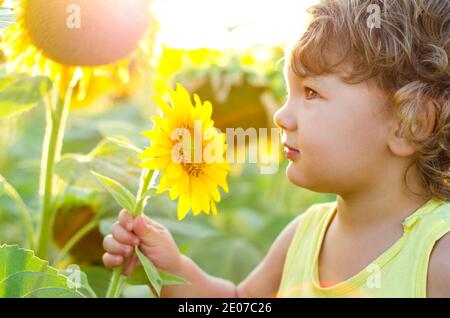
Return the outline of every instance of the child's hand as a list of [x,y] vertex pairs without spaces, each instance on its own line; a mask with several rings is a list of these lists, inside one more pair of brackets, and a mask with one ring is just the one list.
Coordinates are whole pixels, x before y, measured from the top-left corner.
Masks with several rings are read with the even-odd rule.
[[[103,256],[103,261],[106,267],[110,268],[119,266],[123,264],[126,259],[134,255],[134,246],[138,245],[143,254],[151,260],[155,266],[161,270],[174,274],[179,271],[181,262],[181,255],[171,234],[167,228],[144,215],[139,216],[135,219],[123,209],[119,215],[118,221],[114,223],[111,229],[111,234],[105,237],[103,245],[106,252]],[[137,262],[137,257],[132,257],[126,264],[124,271],[125,275],[130,274]]]

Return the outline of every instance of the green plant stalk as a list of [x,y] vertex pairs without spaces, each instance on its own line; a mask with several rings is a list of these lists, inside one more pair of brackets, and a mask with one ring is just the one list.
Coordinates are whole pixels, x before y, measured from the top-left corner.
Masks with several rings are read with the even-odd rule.
[[147,198],[145,194],[146,192],[149,188],[151,181],[152,183],[153,176],[158,176],[156,175],[160,172],[155,171],[151,171],[147,169],[143,169],[140,180],[140,184],[137,195],[137,202],[133,214],[135,217],[138,216],[143,213],[143,209],[145,205],[146,198]]
[[120,281],[122,276],[122,272],[123,268],[121,266],[115,268],[111,277],[110,285],[109,286],[106,294],[106,298],[117,298],[118,296]]
[[[143,210],[145,206],[146,197],[146,193],[149,187],[153,180],[155,180],[159,172],[155,171],[151,172],[151,171],[147,169],[143,169],[141,175],[140,179],[140,183],[137,195],[135,209],[132,214],[136,217],[143,213]],[[123,271],[123,266],[119,266],[114,269],[110,282],[106,298],[115,298],[119,296],[120,290],[120,285],[119,283],[123,277],[122,273]]]
[[[47,257],[49,244],[52,237],[52,227],[53,213],[56,207],[53,204],[54,170],[54,165],[60,158],[65,127],[69,110],[73,88],[75,81],[68,81],[67,76],[67,68],[62,73],[62,83],[67,81],[70,82],[66,89],[64,84],[57,88],[55,93],[56,105],[54,111],[50,105],[47,105],[47,124],[42,154],[41,169],[41,180],[40,184],[42,197],[42,211],[39,231],[37,251],[37,256],[46,259]],[[65,96],[60,96],[61,90],[65,90]]]
[[99,221],[97,217],[96,217],[86,224],[73,235],[66,243],[60,251],[56,257],[53,263],[56,264],[60,262],[77,243],[88,233],[98,225]]
[[4,180],[5,184],[5,193],[15,202],[18,207],[25,226],[25,228],[27,235],[28,243],[28,247],[33,250],[34,248],[33,228],[31,219],[29,211],[25,204],[18,193],[17,192],[6,180]]

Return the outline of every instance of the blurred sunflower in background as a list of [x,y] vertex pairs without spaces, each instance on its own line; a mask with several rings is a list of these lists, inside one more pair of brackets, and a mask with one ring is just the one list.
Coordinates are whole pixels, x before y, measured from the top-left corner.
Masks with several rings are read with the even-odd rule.
[[37,255],[43,258],[47,257],[50,240],[52,236],[52,224],[56,210],[56,185],[53,167],[60,158],[69,108],[78,106],[94,101],[97,97],[117,94],[122,96],[138,82],[141,76],[148,76],[151,70],[150,66],[157,28],[157,23],[151,12],[151,0],[5,0],[3,5],[13,10],[15,23],[2,31],[0,48],[5,56],[6,69],[10,73],[21,73],[33,76],[47,76],[53,83],[53,88],[46,100],[47,123],[43,146],[40,176],[40,190],[42,209],[38,239]]
[[5,56],[7,69],[13,72],[47,76],[58,85],[65,69],[69,78],[77,77],[78,81],[73,90],[72,107],[87,105],[98,97],[107,94],[111,94],[117,97],[127,96],[140,84],[144,83],[150,68],[158,24],[151,11],[149,0],[4,0],[3,6],[13,9],[15,16],[15,24],[3,31],[1,47]]
[[[225,134],[217,132],[211,119],[212,111],[212,106],[210,102],[202,102],[198,96],[194,94],[194,105],[189,94],[184,87],[178,84],[176,90],[169,90],[171,105],[166,103],[163,99],[155,96],[155,100],[165,117],[153,116],[152,118],[155,124],[153,129],[142,133],[151,140],[151,145],[140,154],[140,159],[144,160],[143,167],[155,170],[161,170],[162,174],[157,193],[168,190],[171,200],[179,198],[178,207],[178,219],[182,220],[192,208],[194,216],[202,213],[217,215],[216,203],[221,201],[221,197],[217,187],[219,186],[228,193],[227,175],[231,165],[225,160],[226,150],[226,139]],[[188,134],[183,134],[179,128],[187,130]],[[200,144],[196,144],[195,140],[201,140]],[[208,153],[211,157],[207,158]]]

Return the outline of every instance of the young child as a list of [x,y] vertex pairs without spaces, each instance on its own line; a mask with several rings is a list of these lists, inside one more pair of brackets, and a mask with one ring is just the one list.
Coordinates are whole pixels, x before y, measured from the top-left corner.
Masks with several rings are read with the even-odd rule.
[[[290,51],[287,61],[286,74],[289,91],[287,102],[275,115],[275,122],[281,129],[286,155],[290,161],[287,171],[288,179],[298,186],[319,192],[337,194],[336,202],[314,205],[295,219],[284,229],[257,268],[237,286],[230,282],[207,274],[186,256],[181,255],[169,231],[144,215],[135,219],[123,211],[104,242],[104,262],[107,267],[120,266],[136,244],[158,268],[187,279],[192,285],[163,287],[162,297],[450,297],[450,165],[450,73],[449,69],[450,33],[450,2],[446,0],[371,1],[367,0],[324,0],[310,9],[311,21],[306,31]],[[134,264],[125,269],[125,274],[130,272]]]

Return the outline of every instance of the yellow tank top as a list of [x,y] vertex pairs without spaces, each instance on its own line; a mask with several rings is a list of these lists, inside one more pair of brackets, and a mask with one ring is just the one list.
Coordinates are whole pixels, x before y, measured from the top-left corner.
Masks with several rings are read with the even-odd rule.
[[313,205],[303,214],[288,250],[277,297],[426,297],[428,261],[435,242],[450,230],[450,204],[436,199],[431,199],[403,221],[403,236],[382,254],[361,271],[347,280],[326,288],[320,287],[318,275],[318,258],[326,230],[336,211],[337,202]]

